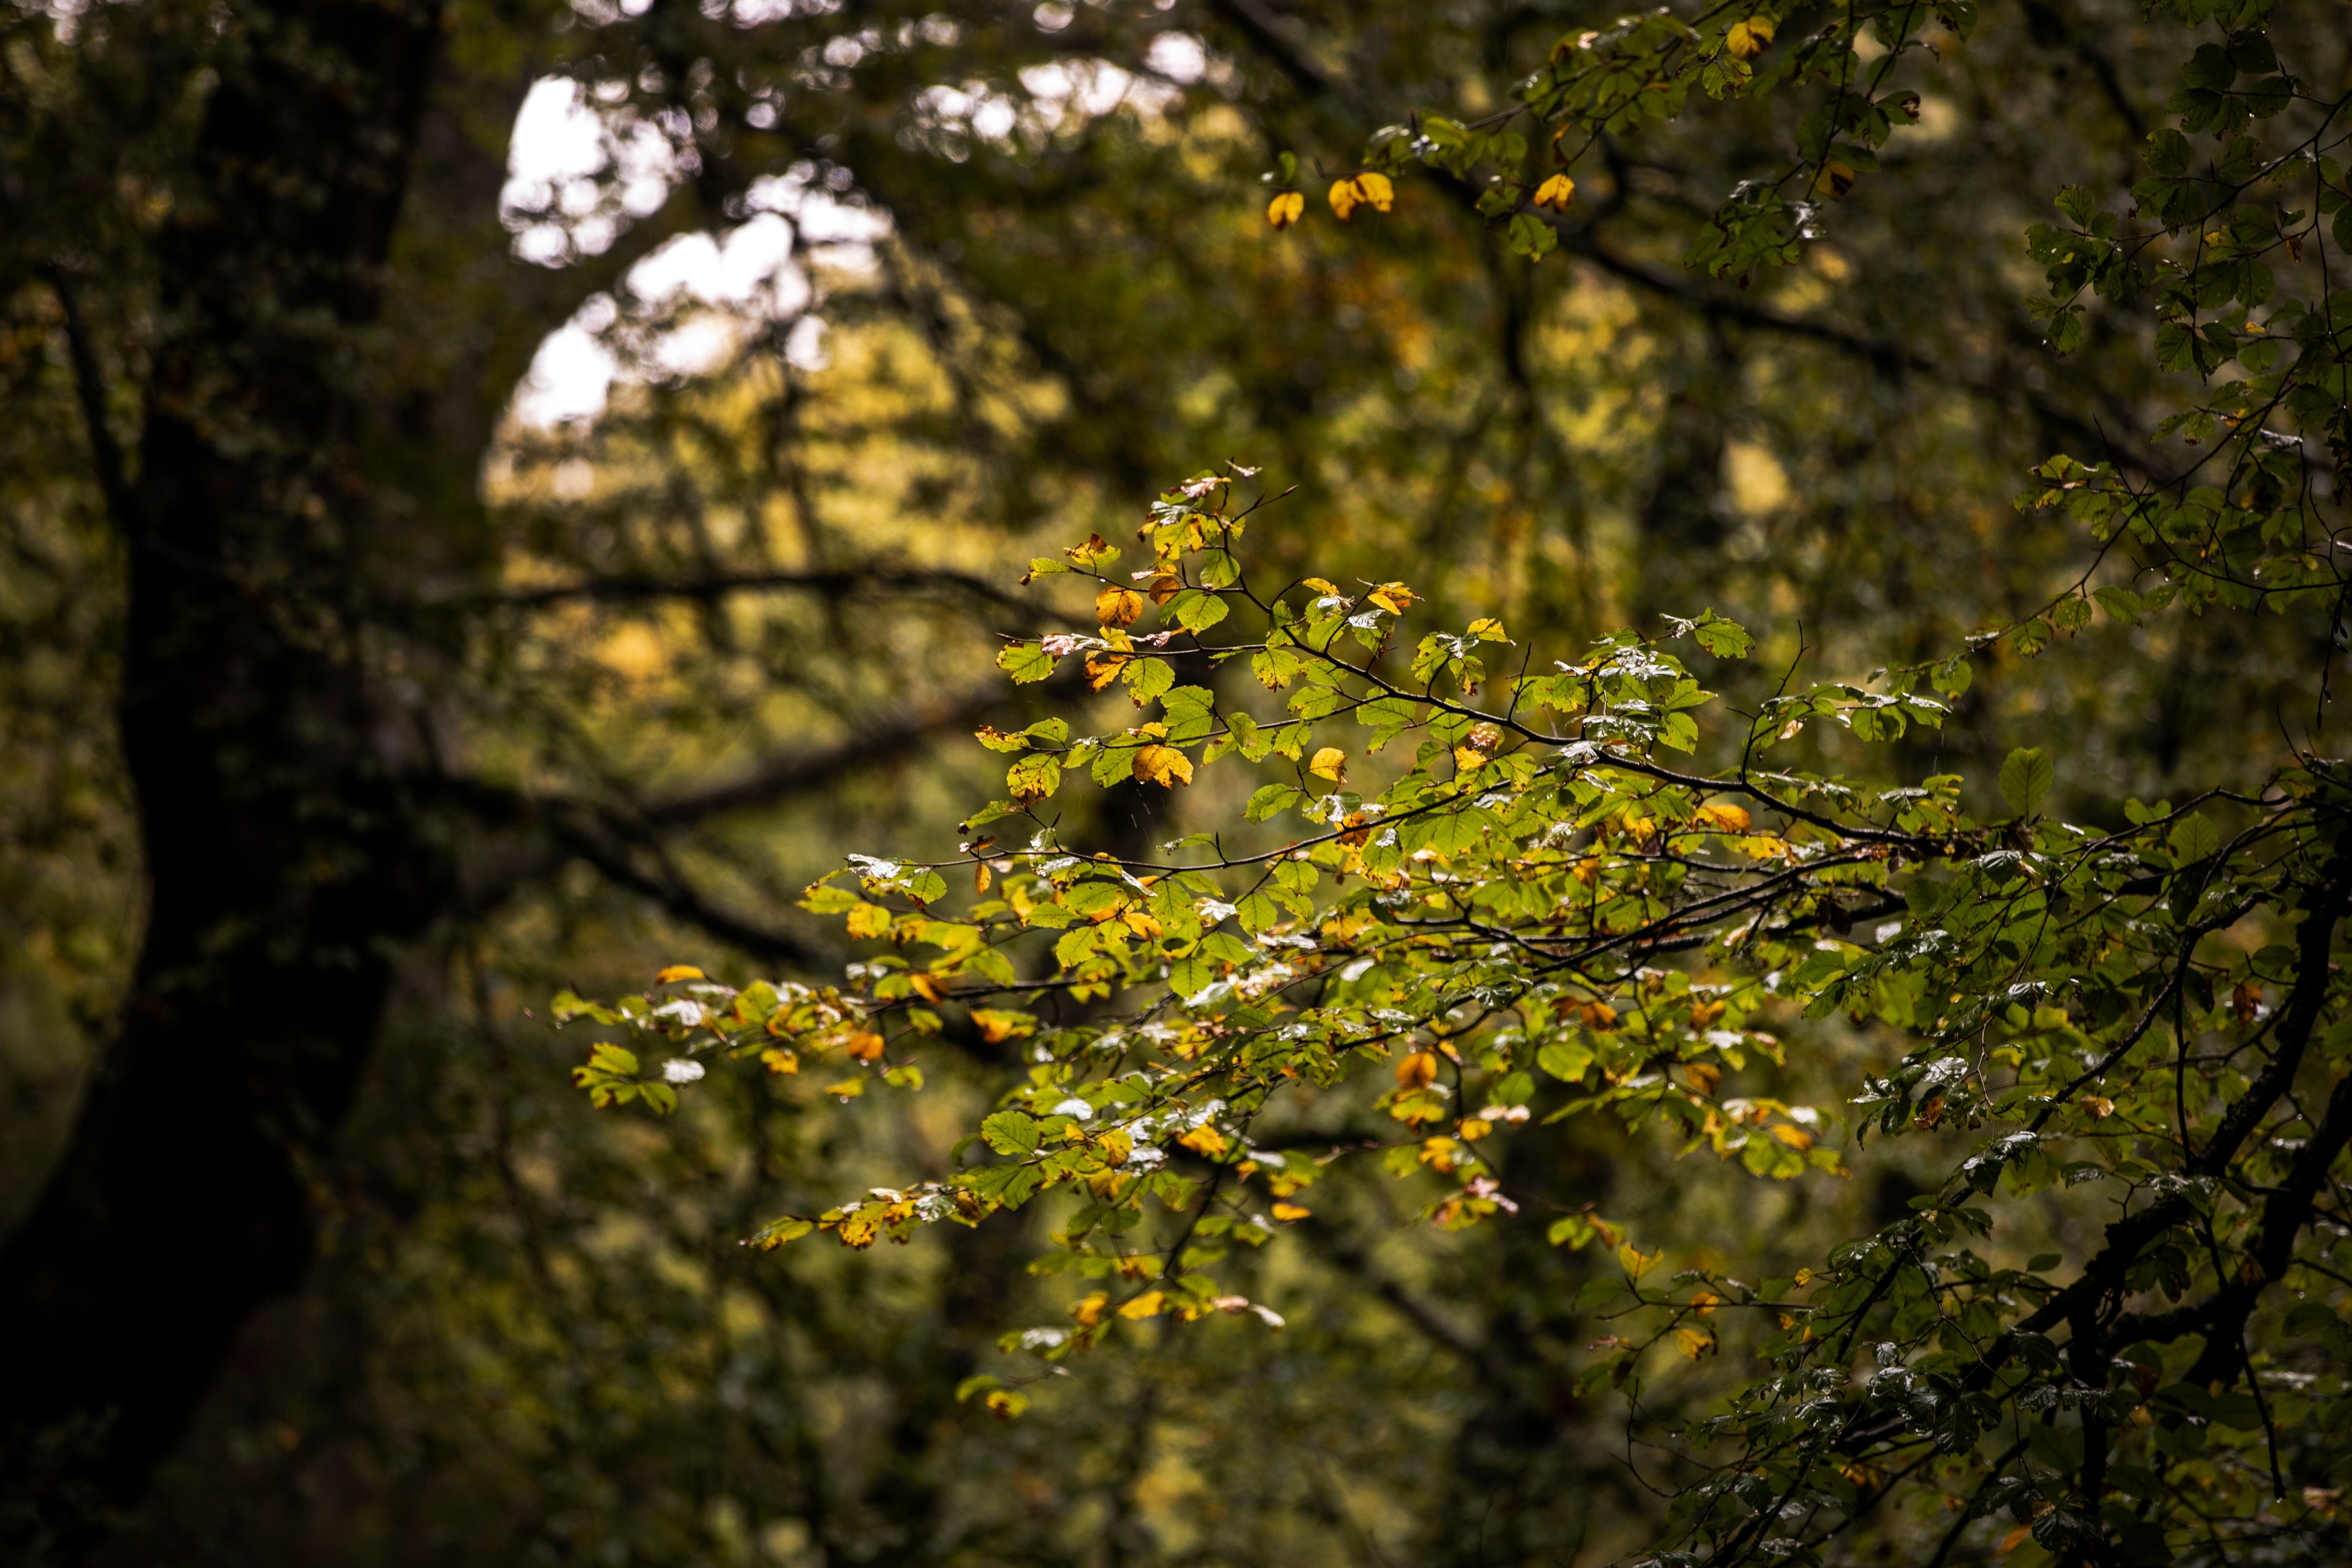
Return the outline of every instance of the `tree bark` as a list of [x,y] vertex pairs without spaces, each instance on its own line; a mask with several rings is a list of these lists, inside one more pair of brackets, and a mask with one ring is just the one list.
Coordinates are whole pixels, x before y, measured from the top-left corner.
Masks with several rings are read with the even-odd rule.
[[405,548],[363,476],[363,416],[380,290],[441,27],[438,0],[264,0],[229,13],[193,170],[158,249],[161,322],[134,482],[116,507],[131,583],[120,726],[140,816],[152,906],[117,1039],[98,1072],[65,1161],[0,1260],[0,1334],[13,1352],[0,1403],[0,1447],[19,1494],[0,1521],[11,1558],[76,1555],[184,1434],[254,1307],[296,1282],[312,1248],[311,1171],[347,1108],[380,1021],[401,940],[418,931],[446,900],[449,861],[394,766],[386,730],[395,717],[370,677],[369,596],[398,592],[386,568]]

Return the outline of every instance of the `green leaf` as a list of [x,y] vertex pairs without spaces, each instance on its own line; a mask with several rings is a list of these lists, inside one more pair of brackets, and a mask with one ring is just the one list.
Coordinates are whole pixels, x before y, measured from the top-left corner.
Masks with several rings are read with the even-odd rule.
[[1709,611],[1693,627],[1694,637],[1706,651],[1719,658],[1746,658],[1754,647],[1754,638],[1742,626],[1729,620],[1717,618]]
[[2048,793],[2055,773],[2050,755],[2038,749],[2020,748],[2011,752],[2002,764],[1998,779],[2000,793],[2018,816],[2032,816]]
[[1017,683],[1028,684],[1042,681],[1051,677],[1058,661],[1045,653],[1039,644],[1021,643],[1006,647],[998,653],[995,664]]
[[1158,698],[1173,685],[1174,676],[1171,667],[1163,660],[1147,658],[1129,658],[1120,675],[1137,706],[1141,706]]
[[2218,851],[2221,840],[2219,831],[2214,825],[2200,813],[2193,813],[2174,826],[2168,837],[2168,845],[2173,854],[2176,865],[2184,867],[2208,858]]
[[1569,1041],[1554,1041],[1545,1044],[1538,1053],[1538,1064],[1546,1072],[1566,1083],[1581,1083],[1595,1059],[1589,1045],[1579,1039]]
[[1019,1110],[1004,1110],[988,1116],[982,1122],[982,1136],[992,1150],[1006,1155],[1034,1153],[1040,1146],[1041,1133],[1037,1121]]

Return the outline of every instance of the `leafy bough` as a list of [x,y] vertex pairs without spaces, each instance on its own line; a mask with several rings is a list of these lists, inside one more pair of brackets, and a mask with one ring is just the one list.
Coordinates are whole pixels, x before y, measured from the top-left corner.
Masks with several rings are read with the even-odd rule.
[[[1277,1310],[1233,1287],[1228,1259],[1298,1220],[1335,1154],[1432,1184],[1420,1215],[1439,1227],[1540,1222],[1559,1245],[1614,1247],[1621,1264],[1579,1297],[1612,1323],[1586,1379],[1623,1391],[1634,1426],[1709,1464],[1678,1497],[1671,1560],[1729,1562],[1807,1549],[1864,1518],[1900,1486],[1943,1492],[1965,1522],[2002,1505],[2050,1551],[2105,1539],[2153,1554],[2176,1505],[2167,1463],[2201,1464],[2207,1488],[2283,1484],[2240,1451],[2313,1418],[2310,1397],[2263,1394],[2242,1347],[2249,1320],[2292,1306],[2276,1286],[2322,1264],[2310,1238],[2352,1123],[2346,1089],[2312,1100],[2314,1059],[2352,1060],[2335,950],[2352,872],[2341,774],[2306,759],[2252,794],[2141,808],[2116,832],[2047,819],[2050,759],[2020,750],[2000,771],[2005,816],[1970,817],[1953,774],[1889,790],[1766,763],[1809,724],[1878,742],[1942,721],[1967,658],[1776,693],[1722,743],[1727,768],[1695,763],[1716,704],[1685,659],[1745,658],[1749,635],[1712,615],[1674,623],[1663,641],[1621,634],[1540,673],[1492,618],[1412,637],[1412,589],[1307,579],[1262,594],[1244,571],[1234,474],[1198,476],[1156,502],[1139,571],[1097,536],[1031,570],[1091,584],[1098,629],[1009,645],[1000,666],[1033,684],[1075,658],[1096,693],[1123,692],[1139,721],[1090,733],[1061,716],[979,739],[1011,758],[1006,795],[967,821],[960,855],[940,864],[855,856],[803,900],[875,948],[834,985],[761,982],[736,990],[685,968],[613,1006],[562,996],[556,1016],[628,1026],[663,1067],[605,1041],[578,1076],[601,1104],[636,1096],[662,1110],[717,1058],[789,1075],[822,1067],[836,1099],[923,1087],[922,1057],[947,1028],[1020,1054],[1025,1069],[957,1151],[981,1163],[765,1226],[760,1247],[824,1232],[855,1248],[1068,1194],[1074,1207],[1034,1270],[1079,1277],[1067,1323],[1007,1337],[1047,1363],[1097,1343],[1120,1321]],[[1780,1180],[1843,1170],[1877,1137],[1966,1129],[1975,1147],[1909,1216],[1786,1279],[1655,1272],[1672,1243],[1511,1188],[1498,1150],[1597,1113]],[[1916,1042],[1863,1085],[1854,1153],[1831,1147],[1817,1108],[1725,1091],[1727,1075],[1788,1058],[1783,1031],[1839,1014]],[[1056,802],[1083,786],[1201,790],[1220,763],[1264,777],[1235,819],[1138,854],[1066,841]],[[1976,1249],[2019,1195],[2107,1183],[2117,1217],[2069,1277],[2055,1255],[2009,1268]],[[1759,1372],[1724,1410],[1675,1427],[1645,1412],[1643,1369],[1717,1352],[1734,1316]],[[1322,1156],[1264,1134],[1285,1099],[1352,1083],[1393,1132],[1376,1147]],[[1243,666],[1265,695],[1245,700],[1178,674]],[[2259,1406],[2252,1436],[2220,1437],[2241,1382]],[[1009,1415],[1027,1396],[989,1378],[971,1388]]]

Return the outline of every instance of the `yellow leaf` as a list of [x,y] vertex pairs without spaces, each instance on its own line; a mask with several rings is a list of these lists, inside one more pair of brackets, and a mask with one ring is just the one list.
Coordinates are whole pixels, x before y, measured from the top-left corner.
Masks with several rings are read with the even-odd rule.
[[1776,24],[1769,17],[1755,16],[1734,24],[1726,33],[1726,47],[1734,57],[1742,60],[1751,59],[1762,52],[1775,37]]
[[1664,1258],[1664,1248],[1645,1254],[1628,1241],[1619,1246],[1618,1254],[1621,1264],[1628,1275],[1637,1280],[1653,1268]]
[[1346,597],[1336,585],[1325,579],[1318,577],[1310,577],[1303,580],[1303,585],[1314,589],[1322,595]]
[[1307,770],[1310,773],[1339,783],[1344,780],[1346,754],[1340,748],[1326,747],[1318,750],[1310,760]]
[[1576,1011],[1581,1022],[1588,1027],[1599,1032],[1609,1032],[1614,1029],[1618,1017],[1617,1011],[1606,1002],[1593,1001],[1576,1005]]
[[1509,642],[1503,625],[1498,619],[1492,617],[1481,617],[1472,621],[1466,629],[1468,635],[1482,641]]
[[1341,180],[1334,183],[1329,188],[1328,198],[1334,213],[1344,222],[1349,220],[1352,212],[1364,200],[1353,180]]
[[992,879],[991,867],[983,860],[975,862],[974,885],[976,893],[984,893],[988,891]]
[[1394,614],[1402,614],[1419,597],[1408,586],[1401,583],[1391,582],[1372,589],[1367,596],[1370,602]]
[[1693,819],[1696,825],[1727,834],[1744,834],[1751,825],[1751,816],[1743,807],[1728,804],[1711,804],[1699,808]]
[[1009,1421],[1018,1416],[1029,1406],[1028,1396],[1017,1391],[1001,1389],[987,1394],[983,1402],[987,1409],[1000,1420]]
[[971,1020],[980,1030],[986,1044],[996,1044],[1012,1037],[1027,1037],[1034,1032],[1036,1021],[1033,1016],[1023,1013],[980,1008],[975,1008],[969,1014]]
[[1701,1094],[1711,1095],[1719,1084],[1722,1075],[1720,1069],[1711,1065],[1699,1063],[1686,1063],[1684,1067],[1685,1073],[1694,1088]]
[[858,1031],[845,1037],[845,1047],[847,1055],[861,1062],[870,1063],[882,1054],[885,1044],[882,1035],[867,1031]]
[[1140,1295],[1120,1306],[1117,1310],[1119,1317],[1133,1321],[1138,1321],[1158,1315],[1165,1297],[1163,1292],[1155,1290]]
[[890,910],[885,907],[869,903],[861,903],[848,911],[845,923],[848,935],[854,940],[867,940],[886,935],[890,928],[892,918]]
[[1182,1135],[1178,1141],[1181,1145],[1206,1157],[1213,1157],[1223,1152],[1227,1146],[1227,1142],[1222,1133],[1213,1125],[1204,1124]]
[[2030,1539],[2032,1531],[2031,1525],[2020,1525],[2004,1536],[1997,1548],[1998,1552],[2004,1554],[2011,1552]]
[[1396,1080],[1401,1088],[1411,1089],[1427,1086],[1434,1080],[1437,1070],[1437,1059],[1434,1054],[1427,1051],[1416,1051],[1402,1058],[1395,1070]]
[[909,975],[909,984],[926,1000],[936,1004],[944,1000],[945,993],[934,976],[919,973]]
[[777,1047],[771,1047],[761,1052],[760,1058],[772,1074],[795,1074],[800,1070],[796,1055],[791,1051]]
[[1139,937],[1149,939],[1159,938],[1163,932],[1162,925],[1153,916],[1139,910],[1129,910],[1120,915],[1121,921]]
[[1078,545],[1068,548],[1066,552],[1080,567],[1091,567],[1097,562],[1108,557],[1116,557],[1118,551],[1102,539],[1098,533],[1091,532],[1087,541]]
[[[826,1086],[824,1092],[845,1100],[856,1098],[864,1093],[866,1079],[851,1079]],[[849,1241],[848,1234],[845,1229],[843,1236],[845,1242],[854,1246],[860,1244]]]
[[1801,1152],[1811,1148],[1814,1141],[1811,1133],[1801,1128],[1788,1124],[1777,1124],[1769,1129],[1771,1135],[1790,1148]]
[[1539,184],[1533,197],[1533,204],[1538,206],[1550,206],[1561,213],[1566,213],[1574,203],[1575,183],[1567,174],[1560,173],[1553,174]]
[[1686,1357],[1696,1360],[1715,1347],[1713,1337],[1704,1331],[1688,1328],[1676,1328],[1673,1332],[1677,1346]]
[[1827,194],[1834,200],[1843,200],[1849,193],[1856,181],[1856,173],[1851,166],[1840,161],[1832,159],[1824,163],[1816,180],[1816,188]]
[[1383,214],[1391,211],[1394,199],[1394,186],[1388,175],[1376,172],[1367,172],[1357,176],[1354,182],[1361,200],[1372,205],[1376,211]]
[[2103,1120],[2114,1113],[2114,1103],[2111,1099],[2095,1095],[2085,1095],[2078,1102],[2091,1113],[2095,1120]]
[[1720,1020],[1727,1010],[1725,1002],[1718,1000],[1701,1000],[1693,1004],[1690,1014],[1691,1027],[1696,1031],[1707,1029]]
[[691,965],[674,965],[661,969],[656,975],[656,984],[666,984],[706,978],[704,972]]
[[1273,197],[1266,210],[1267,222],[1278,230],[1295,225],[1302,217],[1305,206],[1303,195],[1297,192],[1283,192]]
[[1488,759],[1483,752],[1468,747],[1455,747],[1454,753],[1454,759],[1459,771],[1464,773],[1474,773],[1485,765]]
[[1090,1293],[1070,1308],[1072,1317],[1082,1326],[1093,1327],[1098,1324],[1108,1300],[1107,1294],[1099,1291]]
[[1702,1290],[1696,1293],[1692,1299],[1692,1305],[1701,1318],[1710,1315],[1722,1298],[1709,1291]]
[[1099,692],[1118,679],[1121,668],[1128,661],[1128,656],[1112,653],[1088,653],[1085,662],[1085,668],[1090,691]]
[[1139,781],[1158,784],[1170,788],[1180,783],[1189,784],[1192,779],[1192,764],[1179,750],[1162,745],[1146,745],[1137,752],[1133,766],[1133,775]]
[[1289,1223],[1309,1217],[1311,1211],[1306,1207],[1287,1203],[1276,1202],[1271,1207],[1271,1216],[1278,1222]]
[[1095,606],[1098,622],[1107,626],[1128,626],[1135,621],[1140,613],[1143,601],[1142,595],[1113,584],[1103,586],[1097,594]]

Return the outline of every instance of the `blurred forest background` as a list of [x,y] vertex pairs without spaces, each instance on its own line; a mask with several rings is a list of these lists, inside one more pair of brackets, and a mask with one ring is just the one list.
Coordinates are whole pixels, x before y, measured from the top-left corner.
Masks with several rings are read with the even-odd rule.
[[[2124,187],[2177,61],[2123,0],[1994,0],[1918,74],[1923,113],[1792,268],[1735,289],[1682,268],[1692,226],[1789,137],[1775,108],[1728,106],[1607,149],[1548,261],[1524,263],[1443,183],[1403,181],[1393,214],[1270,230],[1259,176],[1280,152],[1343,173],[1371,130],[1423,108],[1475,117],[1608,0],[602,1],[6,0],[0,17],[0,1329],[11,1342],[6,1530],[16,1552],[123,1563],[1595,1563],[1637,1543],[1654,1510],[1607,1415],[1571,1398],[1584,1260],[1525,1226],[1401,1233],[1392,1183],[1339,1175],[1263,1265],[1285,1332],[1220,1321],[1081,1362],[1011,1426],[951,1397],[1008,1328],[1056,1316],[1013,1223],[866,1253],[739,1247],[761,1217],[945,1159],[956,1121],[1018,1064],[971,1037],[919,1096],[836,1109],[799,1081],[713,1084],[673,1121],[591,1112],[565,1077],[582,1049],[529,1016],[562,986],[610,994],[683,961],[726,979],[838,973],[835,936],[792,901],[848,849],[940,851],[1001,767],[969,735],[1023,709],[990,665],[997,637],[1086,611],[1016,582],[1026,559],[1096,531],[1118,540],[1168,482],[1230,458],[1298,492],[1259,515],[1253,547],[1289,570],[1409,578],[1454,616],[1497,614],[1536,658],[1712,606],[1759,633],[1749,679],[1848,675],[1944,652],[2077,574],[2086,542],[2010,500],[2050,451],[2129,461],[2173,394],[2149,379],[2143,323],[2106,317],[2067,360],[2041,346],[2021,233],[2063,184]],[[2310,719],[2245,697],[2310,666],[2315,628],[2178,620],[2085,631],[2064,661],[1993,654],[1952,725],[1895,748],[1903,772],[1969,772],[2066,729],[2059,790],[2107,803],[2253,775]],[[1735,1256],[1809,1257],[1912,1195],[1900,1173],[1766,1187],[1586,1119],[1517,1148],[1515,1181]],[[1833,1105],[1880,1044],[1832,1021],[1790,1068]],[[1140,840],[1181,810],[1123,787],[1095,831]],[[2315,7],[2303,58],[2342,78],[2347,37]]]

